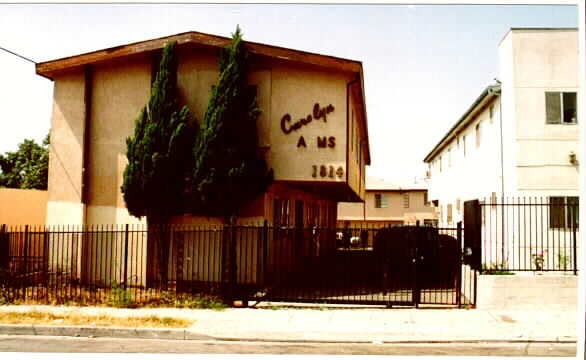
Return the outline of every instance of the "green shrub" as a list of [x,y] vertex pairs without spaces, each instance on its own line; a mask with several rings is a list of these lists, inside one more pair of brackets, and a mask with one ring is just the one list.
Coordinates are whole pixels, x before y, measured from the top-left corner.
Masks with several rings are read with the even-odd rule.
[[129,307],[132,305],[134,305],[131,293],[119,285],[116,281],[112,281],[112,287],[111,291],[110,304],[116,307]]
[[504,264],[500,264],[494,263],[489,266],[486,264],[482,264],[481,270],[481,274],[484,275],[514,275],[514,273],[506,270],[503,270],[506,268]]

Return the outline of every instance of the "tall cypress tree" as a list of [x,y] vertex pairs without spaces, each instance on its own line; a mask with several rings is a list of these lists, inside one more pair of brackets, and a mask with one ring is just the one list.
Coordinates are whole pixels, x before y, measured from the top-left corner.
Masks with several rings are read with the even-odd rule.
[[123,183],[121,188],[129,213],[136,217],[146,216],[149,223],[166,223],[170,216],[181,214],[186,175],[191,163],[191,150],[194,139],[194,132],[188,124],[190,113],[187,106],[181,107],[177,99],[177,62],[175,54],[175,43],[168,43],[163,50],[158,72],[152,86],[150,99],[137,117],[134,135],[126,139],[128,164],[125,169]]
[[220,57],[218,82],[213,88],[211,96],[197,140],[194,147],[194,166],[192,187],[194,198],[192,212],[197,214],[229,217],[237,215],[242,206],[249,202],[265,191],[272,178],[272,171],[268,169],[265,160],[259,152],[256,121],[260,111],[257,105],[255,89],[248,85],[248,54],[242,43],[242,34],[238,26],[229,47],[225,48]]
[[192,157],[191,150],[193,146],[195,133],[188,123],[190,113],[187,106],[180,106],[177,97],[177,60],[175,54],[175,42],[164,47],[158,71],[152,86],[149,100],[137,118],[134,135],[126,139],[128,164],[125,169],[123,183],[121,188],[129,213],[136,217],[146,216],[149,229],[149,235],[147,251],[148,271],[148,280],[152,281],[158,277],[165,289],[167,285],[167,273],[170,236],[167,224],[171,216],[183,214],[185,179],[189,173]]

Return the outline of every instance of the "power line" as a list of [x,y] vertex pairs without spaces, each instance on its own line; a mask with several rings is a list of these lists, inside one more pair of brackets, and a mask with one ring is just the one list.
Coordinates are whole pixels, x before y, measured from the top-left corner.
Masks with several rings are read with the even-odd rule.
[[34,64],[36,64],[36,62],[26,57],[9,50],[4,48],[0,46],[0,50],[2,50],[20,58],[21,58]]

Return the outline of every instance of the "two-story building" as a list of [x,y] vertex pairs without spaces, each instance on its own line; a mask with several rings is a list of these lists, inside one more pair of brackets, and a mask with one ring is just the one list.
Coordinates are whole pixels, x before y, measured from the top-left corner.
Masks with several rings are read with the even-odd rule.
[[382,226],[403,225],[433,225],[437,223],[437,216],[428,199],[427,184],[421,183],[395,184],[376,178],[367,178],[366,185],[365,200],[361,203],[348,203],[344,202],[338,204],[338,229],[347,226],[354,228],[374,228]]
[[[292,271],[293,264],[301,264],[304,256],[319,256],[322,252],[335,249],[335,238],[326,232],[315,234],[304,231],[280,231],[284,228],[334,227],[337,219],[337,203],[341,201],[363,201],[365,166],[370,164],[370,157],[362,63],[357,61],[245,41],[243,45],[249,52],[249,84],[255,87],[260,114],[257,120],[258,145],[274,175],[274,181],[266,192],[250,203],[238,217],[240,222],[248,224],[266,220],[277,228],[266,246],[257,241],[248,248],[238,247],[244,254],[237,259],[255,259],[242,275],[245,282],[255,282],[262,277]],[[218,79],[220,53],[232,40],[228,38],[195,32],[189,32],[130,44],[36,64],[36,73],[54,81],[48,189],[47,225],[145,224],[146,218],[137,219],[129,215],[121,191],[124,170],[127,164],[125,139],[134,133],[135,121],[143,106],[148,102],[161,51],[167,42],[176,42],[178,94],[180,103],[187,104],[196,121],[203,120],[212,89]],[[67,260],[61,266],[85,281],[108,283],[112,281],[131,281],[142,285],[158,278],[157,249],[145,234],[132,238],[127,247],[120,233],[108,241],[86,234],[83,241],[74,235],[51,239],[53,248],[63,247],[65,253],[56,255]],[[179,265],[169,268],[169,276],[184,281],[215,281],[220,273],[219,267],[205,274],[197,267],[222,263],[222,238],[215,232],[205,244],[210,253],[197,255],[199,238],[171,239],[171,262]],[[123,275],[108,268],[111,258],[118,256],[111,249],[129,248],[123,256],[131,265],[131,271]],[[172,218],[173,224],[221,224],[223,219],[185,215]],[[191,256],[178,256],[180,249]],[[112,265],[120,270],[122,261]],[[102,260],[94,259],[98,253]]]
[[495,83],[486,87],[455,124],[443,137],[424,159],[428,166],[429,198],[438,209],[440,226],[454,226],[464,218],[464,201],[477,199],[481,200],[482,248],[482,262],[489,266],[499,266],[527,271],[542,268],[544,263],[551,270],[562,270],[575,265],[577,242],[579,180],[579,138],[577,98],[579,84],[578,30],[571,28],[512,28],[499,44],[499,76]]
[[[124,169],[127,163],[125,139],[133,134],[136,117],[149,98],[153,74],[158,64],[156,60],[166,42],[177,41],[178,85],[182,103],[187,104],[198,122],[203,119],[212,88],[218,77],[218,58],[221,50],[231,42],[229,38],[195,32],[188,32],[36,64],[36,73],[52,80],[54,85],[49,174],[47,224],[103,224],[144,223],[145,219],[135,219],[128,214],[120,189]],[[266,219],[279,225],[335,225],[338,201],[361,201],[364,196],[364,168],[370,161],[362,62],[250,42],[243,42],[250,53],[249,83],[256,87],[258,104],[262,112],[257,121],[259,144],[274,175],[274,182],[265,194],[254,201],[241,217],[246,221]],[[196,223],[203,220],[186,216],[173,219],[178,223]],[[208,222],[221,220],[204,219]]]
[[578,148],[579,144],[577,106],[578,76],[578,29],[535,29],[513,28],[504,37],[499,46],[499,78],[494,84],[487,86],[457,122],[443,137],[424,159],[428,166],[429,188],[429,198],[439,210],[441,224],[452,225],[463,219],[463,201],[474,199],[500,199],[504,197],[535,196],[573,201],[578,195]]

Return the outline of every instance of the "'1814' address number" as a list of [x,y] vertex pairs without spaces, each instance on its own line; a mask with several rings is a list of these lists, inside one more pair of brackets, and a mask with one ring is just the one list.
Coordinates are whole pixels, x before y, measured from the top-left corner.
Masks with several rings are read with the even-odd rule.
[[324,178],[326,177],[333,178],[336,176],[340,178],[344,175],[344,170],[341,166],[336,169],[332,166],[320,165],[313,165],[312,168],[312,177],[315,178],[320,177]]

